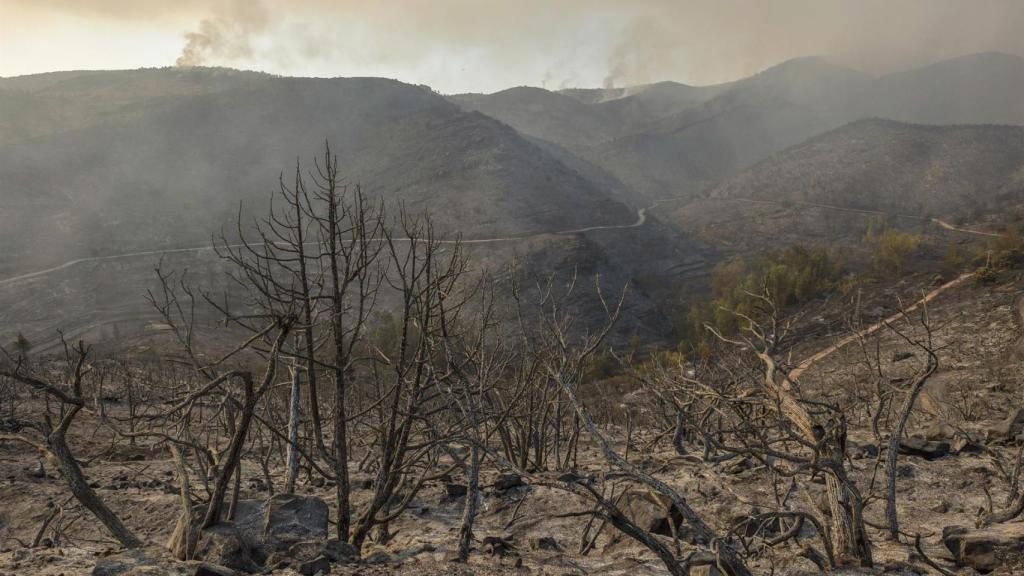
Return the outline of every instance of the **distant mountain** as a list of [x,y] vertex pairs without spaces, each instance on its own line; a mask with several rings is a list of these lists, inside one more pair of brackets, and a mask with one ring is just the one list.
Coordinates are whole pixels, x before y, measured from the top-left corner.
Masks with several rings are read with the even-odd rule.
[[[669,197],[694,197],[717,182],[781,150],[855,120],[876,117],[930,124],[1024,124],[1024,58],[1004,54],[986,53],[954,59],[915,70],[876,78],[813,57],[790,60],[750,77],[729,84],[701,88],[672,83],[653,84],[633,93],[575,89],[560,93],[575,100],[569,115],[544,103],[554,99],[531,98],[529,104],[516,98],[518,93],[475,97],[469,105],[530,135],[553,141],[612,174],[637,194],[650,200]],[[567,130],[559,127],[559,118],[569,121]]]
[[[235,215],[240,201],[257,214],[263,210],[280,172],[290,173],[298,158],[308,163],[328,139],[346,177],[392,203],[403,202],[410,208],[431,210],[443,229],[473,237],[502,237],[633,222],[636,212],[611,197],[615,193],[588,179],[507,126],[482,114],[465,112],[429,90],[384,79],[306,79],[230,73],[222,84],[216,71],[208,81],[189,82],[192,75],[170,70],[91,74],[61,78],[54,82],[4,80],[28,109],[63,109],[49,98],[90,99],[113,93],[101,109],[62,130],[61,122],[32,124],[32,117],[15,127],[0,126],[0,192],[5,203],[0,213],[4,265],[16,261],[54,261],[66,257],[206,244],[211,233]],[[34,108],[36,91],[41,91],[40,108]]]
[[660,120],[648,129],[603,143],[587,153],[590,157],[651,198],[691,196],[720,179],[774,152],[857,117],[861,93],[868,89],[871,78],[854,71],[837,67],[815,58],[790,61],[728,86],[722,93],[707,101]]
[[919,216],[965,215],[1001,210],[1024,201],[1024,128],[1011,126],[929,126],[874,119],[854,122],[776,154],[718,185],[710,194],[712,199],[753,199],[777,202],[796,201]]
[[557,90],[557,93],[571,97],[585,104],[592,104],[623,97],[629,92],[629,88],[621,87],[617,88],[566,88]]
[[931,124],[1024,124],[1024,58],[1012,55],[990,52],[959,57],[914,70],[884,76],[876,82],[874,97],[876,104],[874,113],[879,116],[911,122]]
[[467,94],[451,96],[451,100],[467,110],[478,111],[514,127],[524,134],[565,146],[571,146],[595,144],[614,136],[617,128],[616,120],[600,108],[559,93],[531,87],[517,87],[491,94]]
[[[1024,59],[1000,54],[979,54],[877,79],[812,57],[793,60],[732,83],[702,88],[667,82],[625,89],[571,89],[556,92],[522,86],[493,94],[438,95],[430,89],[377,78],[296,79],[219,69],[60,72],[0,80],[0,279],[78,258],[202,245],[243,206],[243,217],[262,213],[282,171],[288,178],[298,158],[308,163],[329,140],[347,179],[392,204],[431,212],[444,233],[505,242],[473,244],[472,251],[487,265],[516,259],[532,270],[554,268],[600,274],[610,288],[628,282],[635,287],[630,330],[654,326],[685,287],[700,291],[709,268],[724,255],[798,242],[859,243],[865,219],[805,202],[923,216],[969,216],[1000,211],[1024,201],[1024,102]],[[92,326],[98,309],[136,318],[140,302],[128,302],[124,293],[138,293],[153,263],[137,259],[113,259],[60,270],[55,276],[10,282],[3,292],[0,321],[11,329],[31,323],[37,332],[50,331],[72,312],[82,327]],[[16,302],[43,288],[49,296],[47,316]],[[215,277],[217,263],[180,253],[179,265],[192,261]],[[110,276],[126,274],[125,285],[107,293]],[[643,225],[632,227],[640,208],[647,208]]]
[[658,121],[698,105],[725,91],[728,85],[697,87],[671,82],[660,82],[647,85],[616,89],[569,89],[556,92],[530,87],[518,87],[491,94],[470,94],[454,95],[449,98],[464,108],[481,112],[508,124],[525,134],[550,141],[574,150],[582,150],[621,136],[646,130]]
[[724,84],[700,87],[667,81],[626,89],[620,97],[607,99],[593,103],[593,107],[607,117],[614,119],[620,132],[635,132],[646,129],[652,128],[651,124],[697,106],[726,91],[731,84]]

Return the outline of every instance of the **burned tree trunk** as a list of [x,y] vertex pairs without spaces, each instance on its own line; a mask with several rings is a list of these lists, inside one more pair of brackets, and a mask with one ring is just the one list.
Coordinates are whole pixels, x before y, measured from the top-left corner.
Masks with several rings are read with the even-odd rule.
[[467,473],[467,493],[459,532],[457,557],[460,562],[468,561],[471,544],[473,537],[473,526],[477,512],[479,500],[479,475],[481,455],[479,447],[474,443],[470,449],[470,461]]
[[[125,548],[137,548],[143,546],[142,542],[126,527],[117,515],[112,512],[89,485],[70,449],[66,441],[66,432],[67,428],[63,423],[47,436],[47,446],[55,458],[65,478],[72,493],[79,502],[94,515]],[[65,420],[70,424],[71,420],[81,407],[73,405],[65,415]]]
[[832,522],[830,534],[833,556],[839,564],[858,564],[870,567],[873,563],[862,515],[863,502],[859,494],[848,479],[845,472],[846,437],[845,422],[834,421],[823,424],[816,422],[802,402],[794,395],[792,381],[778,369],[775,360],[768,351],[757,353],[764,367],[764,385],[767,392],[776,399],[781,413],[800,433],[809,445],[818,447],[818,459],[829,472],[825,475],[829,510]]
[[291,383],[289,399],[289,417],[287,433],[288,439],[288,444],[286,460],[286,481],[284,491],[288,494],[294,493],[298,472],[299,457],[298,450],[300,415],[301,389],[301,371],[299,367],[292,365],[291,370]]

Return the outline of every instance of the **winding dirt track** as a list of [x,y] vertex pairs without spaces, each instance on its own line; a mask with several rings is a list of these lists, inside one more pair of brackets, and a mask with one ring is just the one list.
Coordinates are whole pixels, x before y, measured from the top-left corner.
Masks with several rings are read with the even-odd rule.
[[[75,259],[53,267],[0,280],[0,287],[17,282],[47,275],[85,263],[99,262],[150,256],[159,256],[171,254],[210,251],[212,246],[195,247],[144,251]],[[545,232],[515,236],[458,240],[463,244],[482,244],[517,241],[551,235],[568,235],[601,230],[610,230],[636,228],[646,224],[648,211],[655,209],[660,203],[656,202],[648,206],[637,210],[637,218],[633,223],[614,225],[600,225],[559,231]],[[928,220],[947,230],[969,234],[990,237],[999,237],[996,233],[959,228],[937,218],[929,219],[918,216],[896,214],[800,201],[785,203],[773,201],[738,198],[737,200],[745,202],[778,205],[793,204],[845,212],[875,215],[887,215],[920,220]],[[245,245],[237,244],[229,246],[236,249]],[[457,240],[444,240],[445,243],[453,243]],[[670,198],[663,201],[677,200],[681,198]]]
[[[83,258],[69,261],[57,266],[0,280],[0,287],[17,282],[47,275],[85,263],[182,253],[209,251],[214,248],[208,246],[202,247],[144,251],[104,256]],[[568,235],[593,231],[636,228],[645,225],[648,211],[659,206],[657,202],[638,210],[636,220],[630,224],[594,226],[553,232],[546,232],[516,236],[459,240],[442,240],[447,243],[480,244],[523,240],[548,235]],[[852,342],[871,334],[882,328],[886,323],[896,321],[905,313],[900,312],[846,337],[806,359],[790,372],[789,377],[796,380],[811,366]],[[904,311],[910,312],[929,302],[947,290],[961,284],[973,276],[973,273],[967,273],[934,289]],[[997,233],[960,228],[937,218],[928,219],[924,217],[896,214],[895,216],[931,222],[946,230],[985,237],[999,237]],[[846,212],[876,215],[894,215],[884,212],[850,208],[807,202],[790,202],[794,204]],[[736,200],[757,203],[784,205],[780,202],[740,198]],[[243,247],[244,243],[229,246],[234,248]]]
[[[22,281],[47,275],[85,263],[100,262],[150,256],[159,256],[171,254],[204,252],[214,250],[211,246],[144,251],[75,259],[53,267],[0,280],[0,287]],[[442,243],[481,244],[516,241],[552,235],[569,235],[593,231],[636,228],[644,225],[647,220],[647,211],[656,207],[659,203],[655,203],[649,206],[638,209],[636,221],[628,224],[612,225],[602,225],[559,231],[534,233],[525,235],[475,239],[441,240]],[[233,248],[239,248],[248,244],[234,244],[226,247]],[[247,245],[257,246],[263,243],[252,243]]]
[[757,204],[766,204],[780,206],[794,205],[825,209],[835,211],[859,214],[888,216],[934,223],[944,229],[951,231],[968,234],[989,237],[1000,237],[998,233],[969,229],[957,227],[938,218],[929,218],[921,216],[845,207],[805,201],[791,201],[785,202],[745,198],[738,198],[734,200]]

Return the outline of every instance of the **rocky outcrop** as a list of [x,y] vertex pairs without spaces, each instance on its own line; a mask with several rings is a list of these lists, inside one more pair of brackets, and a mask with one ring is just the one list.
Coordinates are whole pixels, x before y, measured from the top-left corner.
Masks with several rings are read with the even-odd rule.
[[296,495],[280,494],[269,499],[266,504],[263,534],[265,547],[272,551],[282,551],[299,542],[310,540],[322,540],[327,538],[327,529],[328,507],[325,501],[320,498]]
[[[301,573],[304,569],[325,574],[329,574],[329,564],[359,561],[359,550],[346,542],[327,539],[327,522],[328,508],[325,501],[316,497],[281,494],[266,500],[240,500],[235,507],[234,521],[221,523],[204,530],[200,537],[195,558],[245,574],[259,572],[266,568],[292,567]],[[322,570],[325,561],[328,565],[327,571]]]
[[233,524],[227,523],[220,523],[205,529],[200,536],[196,552],[196,558],[238,571],[249,573],[254,573],[261,570],[266,556],[261,548],[253,546],[245,540]]

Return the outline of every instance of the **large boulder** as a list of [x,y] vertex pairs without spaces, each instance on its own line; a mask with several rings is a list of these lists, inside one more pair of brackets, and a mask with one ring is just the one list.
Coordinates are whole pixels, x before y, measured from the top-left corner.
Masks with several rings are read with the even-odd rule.
[[232,521],[238,533],[247,544],[253,547],[263,547],[264,543],[263,529],[265,517],[266,501],[262,500],[239,500],[236,504]]
[[970,529],[959,526],[948,526],[943,531],[943,543],[952,554],[958,565],[971,567],[981,572],[989,572],[1000,566],[1019,563],[1024,557],[1024,525],[1017,523],[1008,523],[980,529]]
[[302,541],[326,539],[328,527],[328,506],[322,498],[289,494],[279,494],[266,501],[263,535],[265,544],[270,551],[285,551],[292,545]]
[[202,560],[242,572],[253,573],[261,571],[265,559],[263,551],[247,543],[233,524],[225,523],[220,523],[203,530],[199,538],[196,550],[196,559]]

